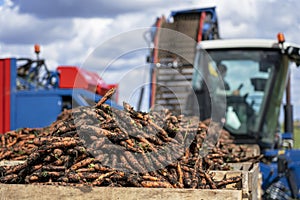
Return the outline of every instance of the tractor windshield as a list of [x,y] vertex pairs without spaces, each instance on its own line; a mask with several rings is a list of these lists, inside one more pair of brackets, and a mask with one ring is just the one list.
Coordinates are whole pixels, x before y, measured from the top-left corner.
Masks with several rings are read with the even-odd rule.
[[[224,124],[224,128],[236,135],[247,135],[259,132],[262,126],[264,126],[262,117],[268,100],[269,92],[272,87],[273,82],[276,72],[276,68],[279,68],[281,56],[279,51],[262,49],[220,49],[216,50],[198,51],[198,59],[194,66],[197,73],[203,73],[203,75],[193,77],[193,86],[196,91],[201,91],[202,85],[205,82],[208,88],[211,102],[216,102],[222,95],[223,97],[224,112],[220,119]],[[221,83],[222,87],[219,87],[220,83],[216,84],[208,83],[215,80],[217,76]],[[203,105],[199,102],[200,112]],[[200,81],[201,77],[205,79],[207,81]],[[215,103],[214,105],[218,106],[219,104]],[[202,98],[199,96],[198,100]],[[213,106],[211,103],[209,106]],[[208,107],[206,104],[204,107]]]

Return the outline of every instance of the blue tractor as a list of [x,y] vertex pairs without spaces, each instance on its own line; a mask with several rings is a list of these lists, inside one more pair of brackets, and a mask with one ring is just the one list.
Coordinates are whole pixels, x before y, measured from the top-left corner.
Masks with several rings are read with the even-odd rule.
[[[260,169],[262,176],[263,199],[300,199],[300,150],[293,149],[293,108],[291,104],[290,81],[290,67],[292,63],[300,65],[300,46],[284,42],[284,34],[278,34],[278,40],[246,39],[219,39],[218,23],[214,7],[207,8],[172,12],[169,20],[162,17],[157,19],[152,30],[152,47],[148,60],[151,64],[150,108],[155,109],[166,108],[175,113],[196,116],[203,120],[209,118],[222,124],[224,128],[233,135],[237,144],[248,144],[259,145],[260,151],[264,156],[260,164]],[[281,109],[284,111],[284,133],[281,133],[279,118]],[[283,109],[280,106],[285,92],[286,102]]]

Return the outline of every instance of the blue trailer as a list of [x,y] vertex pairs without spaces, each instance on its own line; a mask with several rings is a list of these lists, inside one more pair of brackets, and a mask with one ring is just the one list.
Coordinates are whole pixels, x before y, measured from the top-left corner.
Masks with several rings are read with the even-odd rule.
[[[56,71],[49,71],[45,65],[45,61],[40,59],[34,60],[29,59],[3,58],[0,62],[0,133],[4,133],[8,131],[26,127],[31,128],[35,128],[44,127],[50,125],[64,109],[68,109],[79,106],[87,106],[98,101],[104,94],[108,90],[113,87],[117,87],[117,84],[109,85],[105,84],[101,78],[96,74],[74,66],[59,66]],[[116,95],[114,100],[109,100],[106,102],[114,107],[120,107],[116,102]]]

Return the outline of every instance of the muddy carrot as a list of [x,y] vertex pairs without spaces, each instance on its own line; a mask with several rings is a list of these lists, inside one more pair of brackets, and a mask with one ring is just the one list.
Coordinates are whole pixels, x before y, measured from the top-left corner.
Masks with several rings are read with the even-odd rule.
[[74,171],[78,169],[86,166],[93,162],[94,158],[88,158],[86,159],[85,159],[77,163],[76,163],[69,168]]
[[141,184],[143,187],[152,188],[174,188],[169,182],[157,181],[142,181]]
[[104,102],[110,98],[111,98],[112,95],[116,92],[116,88],[113,88],[109,90],[100,100],[100,102],[99,100],[95,106],[97,108],[101,106]]
[[99,176],[97,179],[92,182],[92,185],[101,185],[104,179],[105,178],[110,176],[114,174],[115,173],[113,170],[112,172],[108,172]]

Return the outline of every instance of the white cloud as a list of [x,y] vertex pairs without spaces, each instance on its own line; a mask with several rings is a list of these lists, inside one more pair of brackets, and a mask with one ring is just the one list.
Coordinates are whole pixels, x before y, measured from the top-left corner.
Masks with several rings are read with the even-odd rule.
[[[231,21],[223,21],[222,25],[220,25],[221,38],[246,38],[251,37],[252,39],[255,35],[255,32],[251,26],[250,24],[240,22],[242,23],[235,24]],[[221,29],[223,28],[221,27],[227,27],[225,28]]]
[[[173,0],[130,0],[123,1],[115,0],[106,1],[100,0],[96,0],[90,1],[83,6],[83,2],[79,0],[68,1],[54,0],[50,1],[30,0],[24,1],[12,0],[20,9],[20,13],[29,13],[35,16],[42,18],[70,18],[74,17],[89,18],[98,17],[105,18],[113,18],[116,16],[125,14],[130,13],[134,13],[142,11],[158,10],[162,8],[169,8],[174,5],[174,4]],[[185,5],[189,5],[189,3],[185,1],[179,1],[175,4],[176,6]]]

